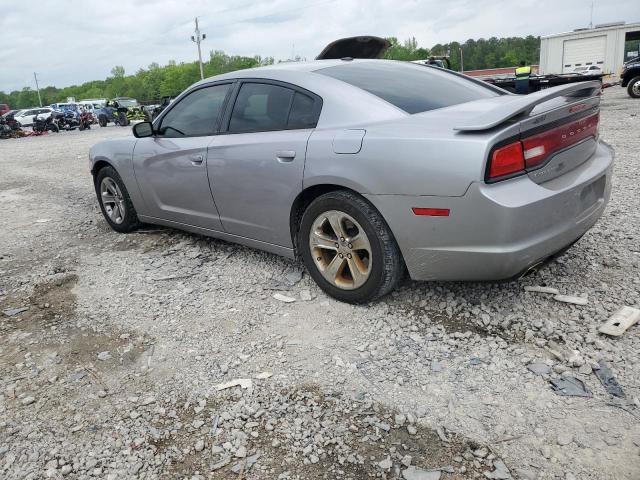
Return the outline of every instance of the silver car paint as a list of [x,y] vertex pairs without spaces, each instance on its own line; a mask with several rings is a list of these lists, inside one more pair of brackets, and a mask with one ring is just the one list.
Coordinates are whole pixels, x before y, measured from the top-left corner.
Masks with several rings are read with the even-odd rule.
[[[597,155],[564,176],[539,186],[526,176],[490,185],[482,182],[491,145],[518,134],[527,122],[511,122],[507,127],[471,133],[454,130],[463,120],[506,101],[499,97],[411,115],[364,91],[313,71],[320,66],[341,65],[342,61],[326,61],[275,66],[230,73],[199,82],[180,96],[174,104],[195,87],[223,80],[243,78],[262,78],[290,83],[311,91],[323,98],[323,107],[317,127],[313,131],[305,130],[221,135],[184,140],[188,148],[206,152],[205,166],[192,164],[191,154],[177,151],[168,157],[185,176],[171,189],[171,195],[153,190],[163,185],[161,161],[152,157],[160,142],[177,139],[141,138],[151,145],[136,146],[133,163],[135,138],[101,143],[91,149],[91,163],[105,161],[113,165],[123,178],[141,220],[209,235],[291,257],[295,255],[289,228],[290,208],[297,194],[310,186],[328,184],[349,188],[367,197],[384,216],[397,240],[413,279],[493,279],[511,275],[578,238],[601,215],[608,198],[612,153],[600,146]],[[588,183],[604,175],[606,185],[597,207],[578,223],[575,216],[575,200]],[[452,216],[437,218],[417,217],[411,213],[411,207],[451,208]],[[550,102],[555,111],[536,117],[545,123],[565,114],[566,104]],[[295,151],[294,161],[282,161],[277,152]],[[199,194],[193,199],[191,188],[195,179]],[[206,194],[207,171],[212,194]],[[158,168],[148,178],[150,165]],[[184,190],[176,188],[184,181]],[[549,218],[548,211],[558,212]]]

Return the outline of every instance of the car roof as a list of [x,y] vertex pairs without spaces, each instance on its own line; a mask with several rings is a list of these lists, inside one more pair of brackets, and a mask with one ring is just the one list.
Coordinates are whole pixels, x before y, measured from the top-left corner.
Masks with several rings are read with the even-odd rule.
[[[194,89],[216,82],[240,79],[255,79],[277,81],[291,84],[314,93],[323,99],[323,108],[318,124],[318,128],[345,125],[357,125],[362,124],[366,121],[370,122],[383,121],[405,117],[407,113],[395,106],[370,93],[355,86],[329,76],[315,73],[319,69],[335,66],[369,62],[396,62],[390,60],[364,59],[335,60],[331,59],[302,62],[289,62],[235,71],[207,78],[193,85],[177,98],[182,98]],[[407,62],[397,62],[403,64]]]

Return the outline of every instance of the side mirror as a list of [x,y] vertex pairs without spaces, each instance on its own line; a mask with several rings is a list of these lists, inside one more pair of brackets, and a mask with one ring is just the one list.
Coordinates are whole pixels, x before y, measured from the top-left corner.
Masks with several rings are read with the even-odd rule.
[[152,124],[149,122],[142,122],[134,125],[132,129],[133,131],[133,135],[137,138],[141,138],[153,136],[154,132]]

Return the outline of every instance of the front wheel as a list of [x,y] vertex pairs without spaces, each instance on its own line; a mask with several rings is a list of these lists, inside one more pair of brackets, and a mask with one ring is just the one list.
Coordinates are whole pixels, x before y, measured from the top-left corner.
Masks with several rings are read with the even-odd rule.
[[353,193],[345,191],[333,191],[316,198],[303,213],[297,244],[306,267],[317,284],[328,294],[336,299],[350,303],[364,303],[385,295],[395,288],[404,273],[404,265],[399,248],[388,226],[376,209],[363,198]]
[[639,76],[632,78],[629,82],[627,86],[627,90],[630,97],[635,98],[640,98],[640,76]]
[[98,173],[95,178],[95,186],[102,213],[109,224],[115,231],[122,233],[127,233],[133,231],[139,226],[139,222],[136,211],[132,203],[125,185],[118,173],[111,167],[103,167]]

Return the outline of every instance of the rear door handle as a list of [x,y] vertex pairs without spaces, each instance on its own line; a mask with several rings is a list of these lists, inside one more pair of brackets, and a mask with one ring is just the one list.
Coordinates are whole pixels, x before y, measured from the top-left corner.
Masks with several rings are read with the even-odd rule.
[[198,155],[194,155],[190,156],[190,158],[192,165],[200,165],[202,164],[204,160],[204,156],[199,154]]
[[281,163],[285,163],[293,161],[296,155],[296,152],[291,150],[284,150],[282,151],[277,151],[276,154],[277,161]]

